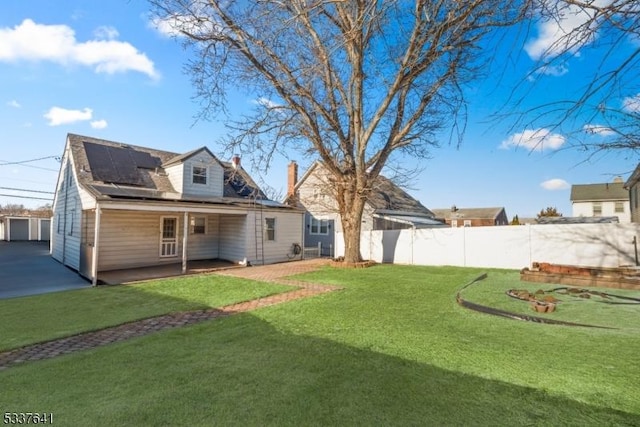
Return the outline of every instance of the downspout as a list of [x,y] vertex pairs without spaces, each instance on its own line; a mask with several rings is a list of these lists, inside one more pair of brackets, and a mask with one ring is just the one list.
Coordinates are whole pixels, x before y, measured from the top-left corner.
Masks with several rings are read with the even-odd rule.
[[92,255],[92,263],[91,261],[92,271],[91,275],[92,277],[92,286],[97,286],[98,264],[99,241],[100,233],[101,211],[100,204],[96,202],[95,214],[94,229],[94,241]]
[[189,228],[188,219],[188,212],[185,210],[183,220],[183,230],[182,253],[182,274],[186,274],[187,270],[187,255],[188,233]]

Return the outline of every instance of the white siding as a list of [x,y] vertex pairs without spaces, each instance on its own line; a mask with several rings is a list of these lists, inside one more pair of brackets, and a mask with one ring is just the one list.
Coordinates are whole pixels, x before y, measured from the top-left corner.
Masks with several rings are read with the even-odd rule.
[[[185,160],[185,161],[169,167],[165,169],[169,179],[175,190],[186,195],[196,196],[200,195],[216,197],[223,197],[224,170],[218,161],[207,153],[203,151]],[[207,183],[203,184],[193,183],[193,166],[203,167],[207,167]]]
[[[100,271],[148,266],[159,264],[181,262],[183,227],[183,215],[179,213],[175,214],[167,214],[155,212],[122,211],[103,209],[101,217],[100,244],[98,255]],[[177,257],[160,257],[160,221],[163,216],[177,217]]]
[[183,184],[184,180],[184,163],[179,163],[166,168],[165,171],[175,191],[182,193]]
[[[265,211],[253,213],[251,211],[247,217],[247,257],[251,263],[258,265],[262,264],[264,259],[264,264],[268,264],[286,261],[294,259],[300,259],[301,255],[293,255],[292,250],[294,243],[302,246],[304,213],[279,210],[265,210]],[[275,240],[271,241],[267,240],[264,226],[266,218],[275,218]]]
[[[606,201],[600,202],[602,207],[602,212],[600,216],[617,216],[620,223],[627,223],[631,222],[630,202],[627,200],[623,201],[624,211],[623,213],[615,213],[615,201]],[[572,208],[572,216],[578,217],[580,216],[589,217],[593,217],[593,202],[589,201],[590,202],[574,202]]]
[[51,240],[52,254],[53,258],[74,269],[79,270],[80,254],[80,232],[82,228],[81,219],[81,208],[80,195],[78,185],[70,158],[65,150],[65,155],[61,167],[54,202],[54,213]]
[[238,262],[243,261],[245,257],[251,259],[247,249],[247,242],[248,216],[240,215],[220,215],[219,219],[220,223],[219,234],[219,258],[234,262]]
[[[183,184],[182,193],[190,195],[199,195],[219,197],[223,197],[223,183],[224,179],[222,166],[212,157],[206,152],[202,152],[195,156],[191,157],[185,161],[183,169]],[[194,166],[207,167],[207,184],[202,184],[193,183],[192,170]]]
[[219,242],[220,238],[219,231],[219,215],[191,215],[190,218],[194,216],[199,217],[205,217],[206,221],[205,234],[191,234],[191,228],[189,228],[190,232],[188,237],[187,252],[187,257],[189,260],[210,259],[219,258]]

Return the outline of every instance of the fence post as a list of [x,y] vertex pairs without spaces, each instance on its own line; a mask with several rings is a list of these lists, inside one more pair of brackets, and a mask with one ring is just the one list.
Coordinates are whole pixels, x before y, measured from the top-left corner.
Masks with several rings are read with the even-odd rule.
[[322,257],[322,243],[320,242],[318,242],[318,256],[319,258]]

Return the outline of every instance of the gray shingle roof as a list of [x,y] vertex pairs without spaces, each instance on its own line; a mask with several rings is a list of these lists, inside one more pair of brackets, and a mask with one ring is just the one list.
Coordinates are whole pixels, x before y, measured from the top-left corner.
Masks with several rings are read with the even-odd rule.
[[612,183],[593,184],[579,185],[572,185],[570,199],[572,202],[581,201],[599,201],[622,200],[629,200],[629,193],[624,187],[624,183],[620,182],[616,182]]
[[[218,161],[224,169],[224,185],[222,198],[185,196],[179,193],[173,186],[161,165],[173,164],[187,158],[200,151],[205,150],[215,157],[206,147],[196,149],[188,153],[182,154],[73,134],[68,134],[68,139],[79,183],[96,197],[114,198],[216,202],[230,201],[241,199],[248,200],[255,196],[264,199],[268,198],[243,168],[234,169],[230,163]],[[86,148],[93,149],[103,147],[112,147],[113,153],[107,151],[106,159],[103,153],[89,153],[93,157],[93,167],[102,167],[101,171],[92,171],[92,166]],[[129,163],[124,167],[115,159],[111,158],[111,155],[126,157]]]
[[496,219],[500,213],[505,208],[501,207],[490,207],[486,208],[456,208],[455,213],[452,208],[440,209],[431,209],[437,218],[446,219],[456,218],[473,219]]

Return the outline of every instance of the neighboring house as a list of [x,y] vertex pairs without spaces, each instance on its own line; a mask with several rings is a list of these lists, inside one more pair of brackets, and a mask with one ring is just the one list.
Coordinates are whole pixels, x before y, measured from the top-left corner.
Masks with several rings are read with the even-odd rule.
[[510,222],[508,218],[504,207],[472,208],[458,208],[455,205],[448,209],[433,209],[436,218],[445,222],[452,227],[465,227],[490,226],[509,225]]
[[640,199],[639,201],[640,193],[640,163],[636,168],[624,185],[624,189],[628,191],[629,208],[629,213],[630,221],[634,223],[640,223]]
[[570,199],[572,203],[572,217],[606,217],[617,216],[620,223],[629,223],[631,219],[629,192],[626,188],[622,178],[618,177],[611,183],[592,184],[582,185],[572,185]]
[[68,134],[57,185],[53,208],[54,215],[51,239],[53,257],[96,283],[101,271],[180,263],[185,273],[188,260],[221,259],[238,263],[267,264],[296,258],[296,246],[302,243],[302,229],[303,211],[269,200],[240,165],[240,158],[235,156],[231,163],[221,162],[205,147],[181,154],[113,142],[79,135]]
[[[297,165],[294,161],[290,163],[288,171],[288,188],[285,202],[302,208],[306,211],[305,220],[305,247],[315,247],[321,245],[324,255],[333,255],[332,250],[335,246],[335,234],[342,231],[342,226],[335,198],[332,193],[331,177],[321,161],[316,161],[298,181]],[[432,212],[388,179],[380,175],[365,205],[362,220],[362,231],[377,230],[394,230],[410,228],[428,228],[445,226],[442,222],[436,221]]]
[[6,216],[0,216],[0,240],[11,241],[50,241],[51,218],[32,216],[4,215]]

